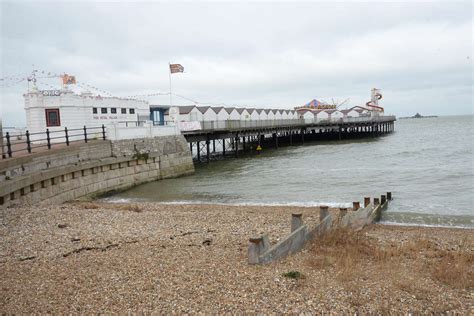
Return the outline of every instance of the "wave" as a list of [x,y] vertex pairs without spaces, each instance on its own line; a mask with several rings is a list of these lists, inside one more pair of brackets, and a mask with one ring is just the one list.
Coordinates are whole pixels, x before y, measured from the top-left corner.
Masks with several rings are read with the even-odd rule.
[[197,201],[170,201],[154,202],[158,204],[173,205],[191,205],[195,204],[204,205],[216,205],[239,206],[283,206],[306,207],[317,207],[323,205],[336,208],[337,207],[352,207],[351,203],[325,202],[214,202],[195,200]]
[[410,223],[400,222],[386,221],[382,221],[378,224],[393,226],[401,226],[418,227],[422,227],[443,228],[449,228],[470,229],[474,229],[474,225],[470,225],[464,226],[456,225],[430,224]]
[[142,202],[159,204],[164,205],[213,205],[236,206],[283,206],[306,207],[316,207],[324,205],[335,208],[340,207],[345,207],[347,208],[352,207],[352,203],[326,202],[317,202],[313,201],[305,202],[214,202],[199,200],[193,200],[157,201],[152,202],[146,199],[132,198],[115,198],[112,197],[108,198],[101,199],[101,201],[109,203],[137,203]]

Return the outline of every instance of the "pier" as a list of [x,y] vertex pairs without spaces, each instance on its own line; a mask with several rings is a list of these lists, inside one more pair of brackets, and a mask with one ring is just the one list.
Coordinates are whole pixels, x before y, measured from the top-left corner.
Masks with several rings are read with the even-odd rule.
[[202,129],[193,131],[181,131],[188,143],[194,161],[201,162],[208,162],[213,159],[217,159],[229,156],[238,157],[239,153],[256,152],[258,145],[262,148],[277,148],[281,146],[289,146],[312,141],[325,140],[339,140],[369,137],[376,137],[390,133],[394,131],[395,116],[375,116],[368,117],[345,118],[337,120],[307,120],[303,119],[269,120],[251,121],[237,120],[201,122]]
[[79,130],[67,129],[51,132],[47,129],[45,133],[30,133],[26,130],[26,137],[19,139],[6,133],[4,145],[5,149],[0,165],[0,207],[4,207],[20,201],[35,203],[46,200],[53,203],[60,203],[78,198],[127,188],[141,183],[194,173],[193,162],[206,162],[224,157],[238,157],[240,153],[256,153],[259,146],[265,149],[320,140],[338,140],[378,136],[393,132],[395,116],[374,116],[372,117],[346,118],[335,120],[312,120],[298,119],[276,120],[204,121],[195,124],[197,129],[192,131],[181,131],[178,126],[153,126],[149,124],[122,127],[115,125],[92,128],[84,128]]

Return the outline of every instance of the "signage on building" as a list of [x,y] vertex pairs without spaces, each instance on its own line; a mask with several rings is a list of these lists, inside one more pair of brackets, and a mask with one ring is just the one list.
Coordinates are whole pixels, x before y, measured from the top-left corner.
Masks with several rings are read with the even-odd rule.
[[60,90],[46,90],[42,91],[42,93],[44,96],[60,96],[61,94]]

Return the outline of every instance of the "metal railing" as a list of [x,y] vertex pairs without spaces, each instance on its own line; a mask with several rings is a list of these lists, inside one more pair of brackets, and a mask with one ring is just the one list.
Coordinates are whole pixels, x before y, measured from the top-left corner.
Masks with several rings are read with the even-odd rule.
[[146,124],[150,124],[154,126],[162,126],[173,125],[174,122],[168,121],[156,121],[147,120],[143,121],[119,121],[112,123],[118,126],[125,127],[134,127],[143,126]]
[[355,117],[331,119],[288,119],[266,120],[232,120],[210,121],[200,121],[202,131],[203,130],[229,130],[253,128],[268,128],[289,126],[287,127],[296,126],[321,125],[349,123],[372,123],[389,122],[395,120],[395,116],[373,116],[369,117]]
[[2,139],[2,159],[4,159],[23,154],[30,154],[38,149],[42,150],[46,149],[49,150],[58,145],[64,145],[68,146],[74,142],[82,142],[86,143],[93,139],[99,139],[106,140],[106,129],[104,125],[97,127],[86,127],[71,129],[66,128],[59,130],[50,130],[48,129],[44,132],[40,132],[30,133],[28,130],[19,137],[15,134],[10,134],[10,132],[6,132]]

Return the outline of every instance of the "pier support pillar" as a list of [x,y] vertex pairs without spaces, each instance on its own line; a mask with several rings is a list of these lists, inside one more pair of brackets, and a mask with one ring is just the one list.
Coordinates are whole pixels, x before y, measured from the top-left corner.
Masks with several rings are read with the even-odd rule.
[[213,152],[215,153],[216,152],[215,139],[212,140],[213,148]]
[[225,153],[226,149],[225,146],[226,146],[225,142],[226,144],[226,139],[224,139],[226,138],[222,139],[222,145],[223,155],[225,158]]
[[367,207],[370,203],[370,197],[365,197],[364,200],[364,207]]
[[200,163],[200,154],[201,152],[200,143],[201,142],[197,141],[197,159]]
[[387,192],[386,194],[387,198],[387,200],[392,200],[392,193],[391,192]]
[[206,141],[206,160],[208,164],[210,160],[210,141],[208,138]]
[[235,137],[234,147],[235,149],[235,157],[238,157],[239,141],[239,137],[237,134]]

